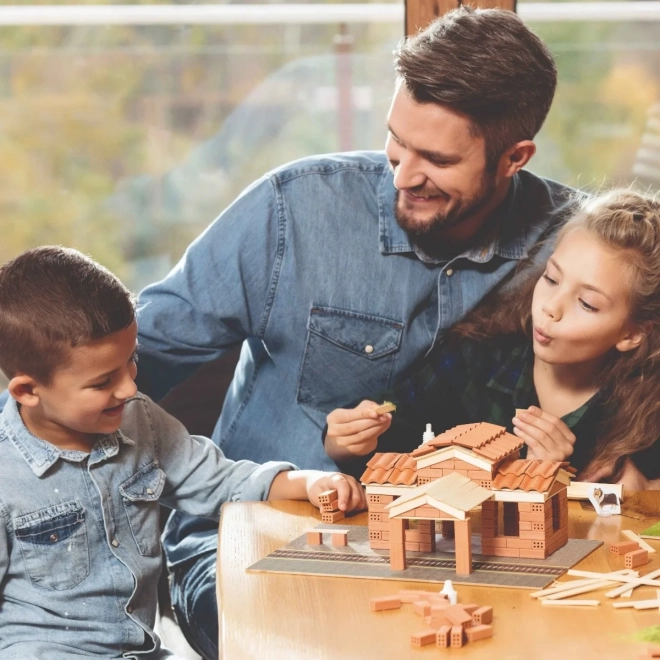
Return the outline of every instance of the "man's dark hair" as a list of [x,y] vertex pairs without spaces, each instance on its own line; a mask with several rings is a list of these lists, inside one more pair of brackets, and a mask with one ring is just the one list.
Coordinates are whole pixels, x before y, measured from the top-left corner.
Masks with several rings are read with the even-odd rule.
[[496,9],[473,9],[463,6],[437,19],[424,30],[402,42],[395,52],[395,70],[417,103],[436,103],[468,116],[472,121],[473,133],[485,139],[487,166],[492,170],[504,151],[520,140],[533,139],[540,129],[551,106],[557,83],[556,66],[549,50],[514,12]]
[[65,365],[71,348],[93,342],[130,326],[135,317],[135,304],[132,295],[117,278],[99,264],[75,250],[52,246],[45,246],[28,251],[0,268],[0,368],[10,379],[19,373],[25,373],[45,384],[49,384],[56,368]]

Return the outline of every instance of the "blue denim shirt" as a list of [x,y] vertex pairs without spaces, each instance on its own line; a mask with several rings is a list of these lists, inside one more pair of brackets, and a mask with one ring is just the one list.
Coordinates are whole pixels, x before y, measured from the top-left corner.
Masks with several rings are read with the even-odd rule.
[[[549,237],[563,218],[576,191],[524,171],[514,177],[508,195],[491,220],[501,229],[497,235],[479,240],[468,250],[444,262],[420,253],[397,223],[394,214],[395,189],[389,165],[383,152],[356,152],[303,159],[276,170],[254,183],[188,248],[181,261],[164,280],[143,290],[139,300],[140,386],[158,398],[204,363],[242,342],[240,360],[212,438],[229,457],[256,460],[289,460],[304,468],[336,469],[318,440],[327,412],[345,403],[394,386],[418,365],[437,339],[516,269],[538,240]],[[209,529],[204,544],[201,524],[177,515],[166,536],[168,558],[172,564],[214,547],[215,532]]]
[[5,660],[68,660],[93,656],[160,659],[174,656],[162,648],[153,630],[157,603],[157,583],[162,566],[159,526],[159,504],[218,520],[220,506],[226,501],[265,499],[276,474],[293,466],[280,463],[258,464],[228,461],[208,439],[188,435],[183,426],[143,395],[138,395],[126,404],[121,430],[112,435],[99,437],[91,453],[61,450],[31,434],[23,424],[16,402],[10,398],[0,418],[0,516],[0,659]]

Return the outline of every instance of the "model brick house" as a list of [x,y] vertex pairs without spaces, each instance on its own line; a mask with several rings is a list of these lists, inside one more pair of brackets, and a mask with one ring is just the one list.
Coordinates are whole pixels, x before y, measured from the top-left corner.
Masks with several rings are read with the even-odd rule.
[[361,480],[366,487],[369,510],[369,537],[371,548],[389,550],[392,570],[404,570],[406,551],[435,552],[436,522],[440,523],[443,537],[455,537],[457,574],[471,573],[471,510],[481,506],[482,554],[507,557],[545,558],[567,543],[567,490],[572,474],[566,462],[520,459],[520,450],[524,443],[502,427],[485,423],[458,426],[437,436],[409,454],[387,453],[376,454],[369,462]]

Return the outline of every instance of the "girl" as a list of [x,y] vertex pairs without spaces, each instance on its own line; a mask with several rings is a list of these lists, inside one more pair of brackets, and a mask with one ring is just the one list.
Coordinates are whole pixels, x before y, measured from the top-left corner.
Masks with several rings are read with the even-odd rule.
[[387,397],[399,405],[395,417],[375,414],[376,402],[364,401],[354,409],[338,409],[327,415],[326,453],[358,475],[374,451],[411,451],[419,445],[424,424],[431,422],[436,433],[462,423],[485,421],[506,426],[527,443],[527,458],[572,462],[580,480],[618,482],[633,490],[660,488],[660,269],[660,202],[634,192],[619,189],[588,200],[560,231],[556,248],[541,276],[531,277],[526,290],[494,295],[448,333],[447,339],[433,350],[424,369]]

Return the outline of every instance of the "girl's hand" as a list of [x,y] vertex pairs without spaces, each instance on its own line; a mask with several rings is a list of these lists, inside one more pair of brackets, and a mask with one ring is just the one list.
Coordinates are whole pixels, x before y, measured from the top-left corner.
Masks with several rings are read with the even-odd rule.
[[344,460],[368,454],[376,449],[379,436],[391,426],[392,417],[390,413],[379,415],[373,410],[380,405],[372,401],[364,400],[354,409],[336,409],[327,416],[328,428],[325,441],[326,453],[335,460]]
[[320,508],[320,504],[318,499],[319,495],[328,490],[335,489],[338,495],[338,508],[342,511],[347,512],[357,510],[363,510],[367,508],[366,497],[364,490],[361,486],[353,477],[339,473],[331,473],[315,471],[303,471],[308,473],[307,480],[307,495],[311,503]]
[[572,455],[576,438],[565,423],[558,417],[546,412],[535,406],[531,406],[527,411],[521,412],[513,420],[514,427],[513,432],[525,442],[528,447],[527,459],[558,461],[565,461]]

